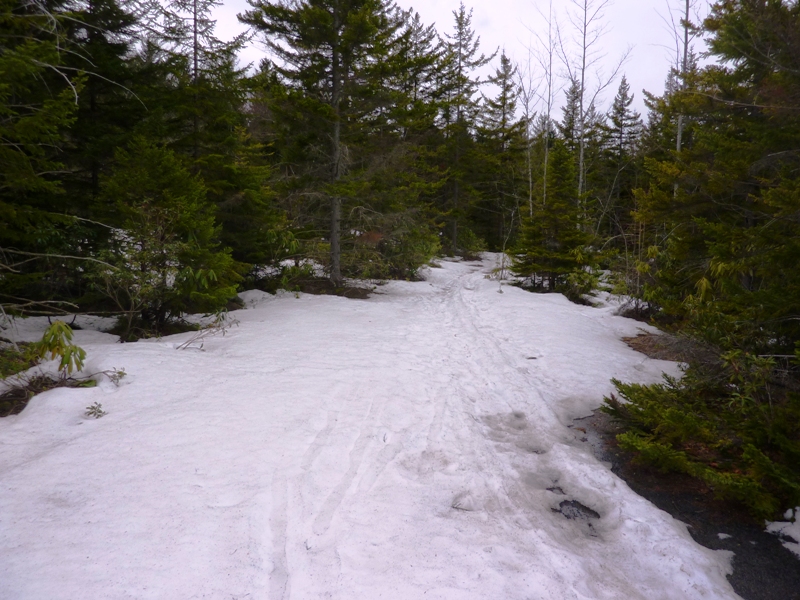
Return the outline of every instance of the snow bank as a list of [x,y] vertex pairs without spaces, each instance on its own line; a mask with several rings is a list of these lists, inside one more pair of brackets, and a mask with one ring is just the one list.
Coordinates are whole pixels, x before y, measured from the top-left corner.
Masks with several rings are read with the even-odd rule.
[[[427,271],[427,282],[391,282],[366,302],[326,296],[244,294],[249,309],[235,313],[240,325],[205,341],[203,348],[175,349],[191,333],[143,343],[110,345],[99,339],[85,344],[93,369],[124,368],[128,375],[119,388],[107,382],[93,389],[57,389],[37,396],[23,413],[0,422],[0,597],[24,600],[148,598],[387,599],[688,600],[737,598],[726,580],[731,555],[694,544],[685,527],[635,494],[573,438],[566,425],[595,408],[612,389],[609,378],[652,383],[674,364],[651,360],[627,347],[619,338],[635,334],[642,324],[612,315],[614,309],[577,306],[557,295],[534,295],[489,279],[493,257],[481,263],[448,262]],[[98,401],[109,414],[98,420],[85,417],[85,408]]]
[[800,558],[800,506],[793,509],[789,509],[784,516],[786,522],[775,522],[767,523],[767,531],[780,536],[783,546],[790,550]]

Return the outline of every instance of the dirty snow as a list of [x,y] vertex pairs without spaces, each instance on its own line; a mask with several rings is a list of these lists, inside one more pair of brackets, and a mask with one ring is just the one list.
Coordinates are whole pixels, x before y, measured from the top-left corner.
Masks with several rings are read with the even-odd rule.
[[[75,338],[88,352],[87,373],[123,368],[128,374],[118,387],[104,378],[92,389],[56,389],[34,398],[24,413],[0,421],[0,597],[18,600],[101,599],[409,599],[672,600],[737,598],[726,579],[732,554],[694,544],[685,526],[638,496],[596,459],[571,432],[572,419],[589,414],[612,389],[609,378],[652,383],[676,365],[648,359],[620,341],[647,326],[613,315],[614,307],[578,307],[559,295],[534,295],[489,278],[496,256],[481,263],[446,262],[428,271],[426,282],[390,282],[368,301],[319,296],[244,294],[247,309],[234,313],[240,325],[204,341],[203,349],[176,350],[192,333],[132,344],[116,344],[110,335],[78,330]],[[47,323],[32,318],[17,324],[18,336],[33,338]],[[86,417],[84,408],[97,402],[109,413],[99,420]]]

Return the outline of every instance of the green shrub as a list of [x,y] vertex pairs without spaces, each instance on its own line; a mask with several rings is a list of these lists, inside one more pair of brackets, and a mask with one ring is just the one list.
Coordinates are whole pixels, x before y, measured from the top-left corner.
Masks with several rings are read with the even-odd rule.
[[65,379],[75,371],[79,371],[83,368],[86,354],[82,348],[72,343],[73,332],[69,325],[57,319],[45,331],[40,341],[33,345],[35,356],[40,359],[52,359],[59,360],[59,373],[61,379]]
[[110,298],[124,315],[122,337],[127,340],[136,327],[162,334],[167,325],[186,312],[213,312],[224,307],[229,299],[236,295],[236,285],[242,278],[228,249],[220,248],[218,240],[219,229],[215,224],[214,207],[206,198],[206,189],[201,180],[188,172],[172,152],[136,139],[129,152],[119,151],[116,156],[117,167],[104,187],[104,195],[109,202],[114,203],[123,220],[111,239],[111,249],[101,257],[106,263],[95,268],[94,279],[97,289]]
[[557,284],[556,291],[563,293],[565,296],[574,302],[581,303],[585,303],[584,296],[588,295],[599,287],[599,276],[591,270],[582,269],[568,273],[561,283]]
[[735,352],[724,354],[718,365],[690,365],[681,380],[665,376],[664,383],[652,385],[625,384],[614,380],[620,398],[614,395],[606,398],[603,410],[622,423],[626,431],[618,436],[620,446],[634,455],[634,459],[665,471],[680,472],[702,480],[719,496],[746,506],[755,517],[774,518],[780,509],[800,504],[800,394],[790,390],[794,385],[778,385],[776,368],[771,359]]
[[34,350],[31,344],[22,344],[10,345],[0,348],[0,380],[20,372],[28,369],[36,364],[36,359],[34,354]]

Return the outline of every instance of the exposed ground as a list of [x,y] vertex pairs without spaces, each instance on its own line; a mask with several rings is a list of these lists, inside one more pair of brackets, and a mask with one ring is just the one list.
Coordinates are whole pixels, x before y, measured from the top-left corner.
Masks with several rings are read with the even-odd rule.
[[[631,456],[620,449],[614,437],[623,430],[606,414],[597,411],[590,417],[576,420],[573,428],[576,438],[591,447],[596,457],[605,463],[637,493],[688,526],[689,532],[696,541],[709,549],[733,552],[733,572],[728,578],[736,592],[745,600],[800,600],[800,559],[783,546],[778,536],[766,532],[763,523],[755,522],[749,514],[728,503],[719,501],[705,484],[682,474],[666,474],[631,462]],[[660,345],[658,340],[644,340],[645,336],[639,336],[639,344]]]

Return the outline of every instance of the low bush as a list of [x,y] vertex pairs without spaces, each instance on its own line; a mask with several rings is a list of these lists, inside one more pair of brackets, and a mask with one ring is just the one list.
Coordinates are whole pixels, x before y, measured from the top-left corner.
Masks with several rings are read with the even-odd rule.
[[622,423],[626,431],[617,437],[620,447],[632,453],[635,460],[665,471],[681,472],[704,481],[719,497],[744,505],[757,518],[774,518],[786,507],[800,505],[800,390],[792,368],[778,368],[774,358],[754,356],[743,352],[728,352],[715,364],[693,364],[688,367],[682,380],[665,376],[664,383],[653,385],[626,384],[614,379],[618,394],[606,398],[603,410]]

